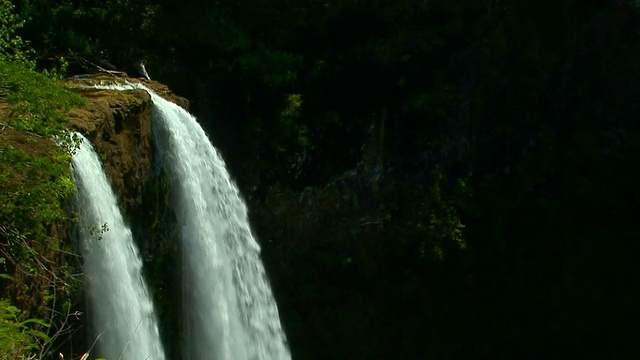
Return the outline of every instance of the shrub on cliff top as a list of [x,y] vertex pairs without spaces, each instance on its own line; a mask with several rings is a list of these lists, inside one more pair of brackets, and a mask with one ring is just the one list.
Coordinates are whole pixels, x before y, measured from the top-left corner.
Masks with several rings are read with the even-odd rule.
[[73,106],[81,106],[84,100],[76,94],[66,91],[64,86],[45,74],[39,73],[32,70],[20,63],[0,61],[0,100],[6,101],[9,105],[9,112],[3,126],[12,126],[17,130],[23,130],[33,132],[43,136],[61,135],[67,128],[66,124],[67,120],[61,110],[67,109]]

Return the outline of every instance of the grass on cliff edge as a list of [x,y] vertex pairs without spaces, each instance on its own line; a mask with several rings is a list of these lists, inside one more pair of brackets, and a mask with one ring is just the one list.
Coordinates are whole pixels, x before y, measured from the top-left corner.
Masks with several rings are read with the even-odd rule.
[[[0,61],[0,257],[7,259],[1,266],[0,273],[5,274],[0,283],[0,300],[0,314],[11,308],[12,317],[3,317],[0,334],[4,340],[16,338],[21,341],[0,342],[0,359],[10,353],[13,358],[27,358],[50,347],[50,338],[55,338],[56,327],[46,324],[55,322],[59,309],[52,309],[55,303],[61,304],[71,291],[68,271],[64,270],[63,250],[64,224],[67,218],[64,206],[74,189],[70,176],[70,152],[75,147],[71,140],[59,147],[54,138],[67,138],[68,128],[64,110],[84,104],[84,99],[69,91],[53,76],[33,70],[29,63],[21,62]],[[33,318],[47,321],[30,321],[29,326],[21,325]],[[33,337],[34,333],[46,336]]]

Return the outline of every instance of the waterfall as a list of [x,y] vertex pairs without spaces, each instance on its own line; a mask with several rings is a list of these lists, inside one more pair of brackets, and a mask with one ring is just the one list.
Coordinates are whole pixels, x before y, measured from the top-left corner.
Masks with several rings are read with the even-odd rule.
[[160,339],[152,303],[141,273],[142,264],[135,246],[130,229],[125,225],[114,194],[103,170],[98,156],[87,139],[78,134],[82,142],[72,160],[72,176],[77,189],[76,197],[79,220],[80,248],[84,263],[87,291],[92,315],[94,335],[97,340],[97,350],[94,357],[104,357],[109,360],[164,360],[164,354]]
[[277,307],[260,256],[260,248],[253,236],[248,219],[247,209],[220,156],[195,118],[182,108],[164,99],[142,85],[136,84],[150,93],[153,103],[153,125],[158,155],[170,180],[176,213],[180,229],[183,268],[184,336],[184,359],[199,360],[277,360],[291,358],[280,322]]

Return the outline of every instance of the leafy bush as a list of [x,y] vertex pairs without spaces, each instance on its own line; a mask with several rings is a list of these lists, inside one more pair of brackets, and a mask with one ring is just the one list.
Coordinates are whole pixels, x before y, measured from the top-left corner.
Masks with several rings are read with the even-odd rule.
[[55,137],[66,139],[68,130],[67,119],[62,111],[72,106],[79,106],[84,103],[84,99],[66,90],[64,86],[45,74],[39,73],[18,62],[0,62],[0,99],[9,103],[8,116],[0,126],[4,131],[8,126],[13,131],[27,131],[30,135],[12,133],[9,137],[18,143],[6,142],[0,146],[0,178],[2,182],[0,217],[4,223],[25,236],[43,237],[49,225],[65,217],[60,203],[73,192],[73,185],[70,179],[69,168],[70,156],[67,150],[71,150],[74,146],[70,141],[63,142],[68,149],[56,147],[50,138]]
[[[0,302],[0,360],[11,359],[26,358],[30,356],[31,351],[39,347],[37,340],[47,342],[51,340],[46,334],[36,329],[39,325],[47,329],[50,325],[39,319],[30,319],[22,321],[20,309],[12,305],[8,301],[2,300]],[[4,273],[0,273],[0,278],[11,280],[10,276]],[[0,264],[5,263],[5,258],[0,258]],[[33,328],[31,324],[37,325]]]
[[74,186],[69,177],[68,155],[60,154],[56,157],[52,158],[31,154],[26,151],[3,145],[0,149],[0,178],[3,183],[3,191],[0,197],[0,217],[5,225],[13,224],[18,228],[24,229],[23,234],[29,236],[44,236],[47,226],[53,222],[64,218],[65,214],[60,205],[62,200],[73,193]]
[[17,359],[24,356],[30,352],[36,345],[33,338],[25,331],[25,325],[18,320],[19,311],[16,307],[11,305],[6,301],[0,301],[0,359]]
[[0,0],[0,61],[17,61],[33,65],[28,59],[28,56],[34,52],[27,47],[28,43],[18,36],[14,33],[24,25],[24,20],[21,20],[17,15],[13,13],[14,6],[9,0]]
[[465,226],[462,222],[460,214],[470,196],[470,190],[467,180],[459,178],[454,186],[448,184],[442,171],[437,167],[431,175],[429,183],[418,187],[409,192],[409,202],[406,208],[407,212],[402,214],[401,227],[408,230],[408,234],[404,236],[402,241],[408,241],[407,246],[417,253],[420,258],[429,258],[439,261],[443,261],[447,249],[466,249],[466,242],[463,230]]
[[10,110],[6,125],[11,125],[17,130],[27,130],[45,136],[61,135],[67,128],[66,124],[67,120],[61,110],[76,106],[80,106],[85,102],[81,97],[66,90],[64,86],[45,74],[36,72],[22,64],[14,62],[0,62],[0,99],[10,103]]

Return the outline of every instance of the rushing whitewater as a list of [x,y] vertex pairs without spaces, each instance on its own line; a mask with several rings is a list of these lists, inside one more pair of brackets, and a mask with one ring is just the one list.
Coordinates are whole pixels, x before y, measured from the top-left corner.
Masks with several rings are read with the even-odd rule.
[[97,154],[87,139],[78,134],[83,141],[72,160],[72,176],[77,189],[77,207],[79,218],[80,246],[83,259],[92,316],[94,335],[97,339],[97,350],[91,358],[102,357],[111,360],[164,360],[165,358],[154,313],[154,309],[141,273],[142,264],[135,246],[130,229],[125,225],[114,194],[104,172]]
[[170,179],[177,218],[181,232],[183,260],[184,342],[184,355],[187,360],[275,360],[291,358],[281,326],[277,309],[260,256],[260,248],[252,234],[248,220],[247,209],[227,171],[224,162],[194,117],[178,106],[162,98],[140,85],[136,85],[148,91],[154,104],[153,124],[158,154],[162,160],[162,164]]

